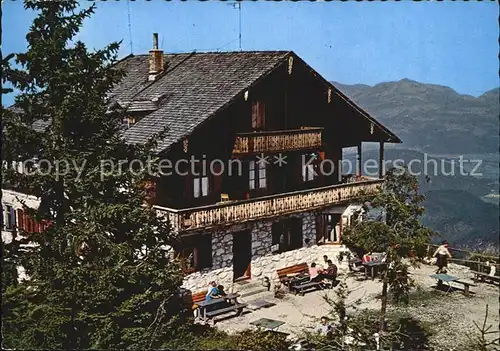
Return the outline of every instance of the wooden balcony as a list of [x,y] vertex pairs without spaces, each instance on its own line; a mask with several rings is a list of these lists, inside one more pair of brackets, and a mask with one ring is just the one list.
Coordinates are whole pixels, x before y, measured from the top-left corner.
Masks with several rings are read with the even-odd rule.
[[246,200],[224,202],[212,205],[185,209],[175,209],[155,206],[158,215],[164,217],[170,221],[172,229],[180,233],[194,230],[225,226],[245,222],[280,216],[299,212],[315,210],[338,204],[342,204],[358,198],[363,194],[375,194],[384,180],[377,179],[361,181],[347,184],[342,184],[275,195]]
[[239,155],[272,152],[279,152],[299,150],[314,149],[321,147],[322,141],[322,134],[323,128],[308,127],[300,129],[281,131],[270,131],[246,133],[241,133],[237,134],[233,151],[233,155]]

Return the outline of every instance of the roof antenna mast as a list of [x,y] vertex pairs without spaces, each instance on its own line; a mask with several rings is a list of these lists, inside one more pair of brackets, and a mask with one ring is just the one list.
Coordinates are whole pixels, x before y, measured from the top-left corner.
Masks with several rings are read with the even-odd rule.
[[239,18],[239,50],[242,51],[241,36],[241,31],[242,33],[241,26],[241,2],[238,1],[237,6],[238,4]]
[[133,49],[132,36],[131,23],[130,6],[130,0],[126,0],[127,4],[128,23],[129,35],[130,54],[133,54]]
[[239,42],[239,50],[242,51],[242,37],[241,14],[241,1],[243,0],[234,0],[237,1],[232,3],[226,4],[231,6],[235,9],[238,9],[239,15],[239,34],[238,38]]

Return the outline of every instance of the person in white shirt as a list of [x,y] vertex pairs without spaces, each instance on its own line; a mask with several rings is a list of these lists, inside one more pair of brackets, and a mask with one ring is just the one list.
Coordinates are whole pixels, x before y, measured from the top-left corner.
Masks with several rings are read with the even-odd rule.
[[438,267],[437,274],[441,273],[445,273],[447,272],[447,268],[448,258],[452,257],[448,249],[448,243],[445,239],[442,243],[436,250],[433,256],[433,257],[437,257],[437,261],[436,263]]
[[321,316],[321,321],[320,325],[316,328],[316,332],[321,335],[326,336],[332,333],[333,329],[331,325],[328,322],[328,321],[327,317],[323,316],[322,318]]

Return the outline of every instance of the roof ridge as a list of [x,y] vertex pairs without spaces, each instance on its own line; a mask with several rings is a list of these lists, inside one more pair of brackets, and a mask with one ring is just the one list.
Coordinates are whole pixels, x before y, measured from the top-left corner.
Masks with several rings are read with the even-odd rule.
[[[244,51],[246,50],[240,51],[195,51],[188,52],[184,51],[180,52],[164,52],[164,55],[174,55],[207,54],[281,54],[286,55],[294,52],[291,50],[250,50]],[[148,52],[143,54],[130,54],[117,61],[117,63],[124,61],[129,58],[138,57],[144,57],[149,56]]]

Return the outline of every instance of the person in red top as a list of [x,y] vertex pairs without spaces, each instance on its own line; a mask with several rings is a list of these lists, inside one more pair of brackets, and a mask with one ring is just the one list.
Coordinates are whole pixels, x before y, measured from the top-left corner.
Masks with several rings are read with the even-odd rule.
[[362,259],[362,263],[366,263],[371,261],[372,260],[371,253],[370,251],[370,253],[366,254],[363,255]]
[[328,267],[326,271],[323,272],[323,276],[327,279],[332,280],[336,280],[338,268],[337,267],[331,260],[328,260],[327,263],[328,263]]

